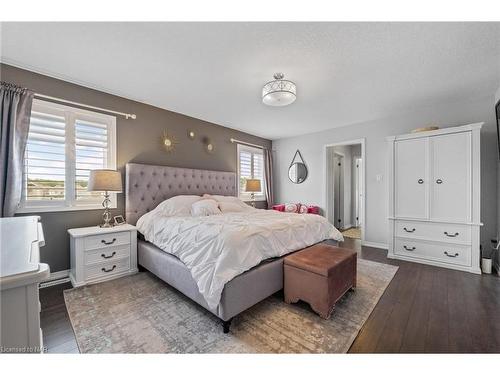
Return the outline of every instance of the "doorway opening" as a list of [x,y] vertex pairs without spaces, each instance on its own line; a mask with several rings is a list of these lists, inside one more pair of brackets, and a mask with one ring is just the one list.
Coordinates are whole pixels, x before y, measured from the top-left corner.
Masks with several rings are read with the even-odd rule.
[[363,241],[365,232],[365,143],[364,139],[360,139],[325,146],[326,206],[326,217],[336,228],[340,230],[345,237]]

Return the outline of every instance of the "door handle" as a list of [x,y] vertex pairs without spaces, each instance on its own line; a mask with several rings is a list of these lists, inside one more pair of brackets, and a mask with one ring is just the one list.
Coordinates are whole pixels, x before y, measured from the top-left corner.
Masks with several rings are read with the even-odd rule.
[[100,269],[104,272],[109,272],[113,271],[116,267],[116,265],[113,265],[111,269],[107,269],[103,267],[103,268]]
[[449,237],[456,237],[460,234],[457,232],[453,234],[451,234],[446,231],[445,230],[444,234]]
[[403,228],[404,230],[405,231],[409,233],[411,233],[415,232],[416,229],[414,228],[410,230],[405,227]]
[[424,182],[424,180],[420,178],[420,180],[419,178],[417,182],[419,183],[417,184],[423,184]]
[[116,255],[116,252],[114,251],[113,250],[112,254],[107,256],[108,255],[102,254],[101,253],[101,257],[105,258],[103,259],[108,259],[114,257],[112,256]]
[[438,184],[442,184],[443,182],[443,180],[441,179],[437,179],[436,182]]
[[408,247],[405,245],[403,246],[405,250],[409,251],[413,251],[417,248],[415,247],[414,246],[410,248],[411,247]]
[[456,253],[453,255],[450,254],[446,251],[444,251],[444,253],[446,256],[454,258],[455,257],[460,256],[458,255],[460,254]]
[[106,240],[101,240],[101,244],[102,243],[106,245],[110,245],[113,244],[116,240],[116,238],[113,238],[112,241],[106,242]]

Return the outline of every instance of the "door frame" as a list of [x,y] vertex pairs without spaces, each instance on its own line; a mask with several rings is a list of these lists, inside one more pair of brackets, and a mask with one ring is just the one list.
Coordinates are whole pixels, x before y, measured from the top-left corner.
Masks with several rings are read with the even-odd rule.
[[[356,201],[355,206],[355,218],[354,218],[357,228],[361,221],[363,208],[362,197],[364,196],[364,192],[362,191],[363,183],[363,177],[362,173],[363,165],[364,161],[363,161],[362,157],[353,158],[353,170],[356,170],[354,188]],[[361,170],[359,167],[358,161],[361,161]],[[361,192],[361,199],[360,196],[360,190]]]
[[337,151],[333,151],[332,158],[332,162],[337,156],[341,161],[341,168],[339,168],[339,179],[338,183],[339,189],[338,193],[342,192],[339,196],[339,205],[340,205],[337,218],[338,219],[340,218],[342,225],[339,225],[339,222],[337,220],[337,225],[335,225],[335,196],[336,190],[335,185],[337,181],[335,179],[335,165],[333,165],[332,186],[332,191],[334,196],[333,201],[333,212],[331,213],[333,221],[332,224],[338,229],[345,228],[345,191],[345,154]]
[[331,164],[329,160],[329,149],[336,146],[344,146],[361,144],[361,159],[363,160],[362,165],[362,184],[361,184],[363,193],[362,200],[362,206],[363,206],[361,218],[361,244],[365,245],[365,235],[367,226],[366,219],[366,194],[367,196],[366,187],[366,138],[360,138],[358,139],[348,140],[324,145],[323,150],[323,199],[326,210],[327,219],[329,219],[328,207],[330,207],[330,199],[333,199],[328,195],[330,178],[333,171],[331,167]]

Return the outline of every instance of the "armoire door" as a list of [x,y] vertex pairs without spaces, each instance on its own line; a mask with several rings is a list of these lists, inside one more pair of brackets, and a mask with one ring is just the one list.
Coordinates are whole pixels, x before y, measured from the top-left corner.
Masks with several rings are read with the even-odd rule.
[[430,198],[430,218],[434,220],[443,220],[463,222],[469,222],[471,219],[471,136],[470,132],[463,132],[454,134],[431,137],[430,142],[431,181]]
[[395,217],[416,218],[424,219],[428,218],[428,192],[427,188],[428,142],[426,138],[404,140],[395,142],[395,163],[394,167],[395,171]]

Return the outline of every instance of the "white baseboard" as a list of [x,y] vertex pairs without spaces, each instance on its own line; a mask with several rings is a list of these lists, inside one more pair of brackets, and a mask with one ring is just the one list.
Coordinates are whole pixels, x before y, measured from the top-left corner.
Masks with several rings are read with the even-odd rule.
[[366,246],[388,250],[388,245],[384,243],[373,242],[367,241],[362,241],[362,245],[365,246]]
[[350,224],[345,225],[342,229],[342,230],[346,230],[351,228],[354,227]]
[[71,270],[61,270],[63,271],[52,272],[49,277],[46,281],[40,283],[39,288],[44,288],[64,283],[69,282],[69,271]]

